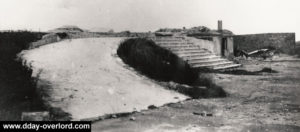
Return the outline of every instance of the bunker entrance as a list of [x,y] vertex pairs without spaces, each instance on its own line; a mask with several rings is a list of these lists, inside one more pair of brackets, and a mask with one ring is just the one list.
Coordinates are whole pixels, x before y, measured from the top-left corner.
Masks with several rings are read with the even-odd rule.
[[225,52],[227,49],[227,38],[222,38],[221,49],[221,55],[224,56],[225,56]]

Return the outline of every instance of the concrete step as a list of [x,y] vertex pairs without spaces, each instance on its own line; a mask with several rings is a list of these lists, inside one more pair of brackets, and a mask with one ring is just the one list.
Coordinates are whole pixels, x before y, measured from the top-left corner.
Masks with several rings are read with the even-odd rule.
[[188,58],[188,60],[197,58],[207,56],[211,56],[215,54],[209,53],[205,52],[207,53],[200,53],[194,54],[188,55],[190,54],[183,55],[179,55],[179,57],[186,58]]
[[207,64],[219,62],[224,62],[229,61],[227,59],[219,58],[210,58],[212,59],[200,60],[192,60],[188,62],[190,65],[199,64]]
[[184,43],[188,43],[185,41],[155,41],[156,44],[175,44]]
[[200,53],[206,52],[210,52],[204,49],[191,49],[189,50],[177,50],[173,51],[174,53],[179,54],[186,54],[193,53],[197,53],[202,52]]
[[156,42],[157,45],[191,45],[194,43],[180,42]]
[[208,68],[216,66],[220,66],[218,67],[224,66],[229,64],[233,64],[233,62],[229,61],[225,61],[227,62],[217,62],[209,64],[203,64],[199,63],[201,64],[195,64],[191,66],[194,68],[200,68],[204,67]]
[[190,47],[188,48],[193,47],[197,47],[195,45],[187,44],[178,44],[180,45],[175,44],[172,44],[168,45],[160,45],[158,46],[164,47],[170,49],[176,49],[185,48]]
[[213,53],[207,52],[203,51],[205,52],[198,52],[184,53],[179,53],[178,55],[178,53],[176,54],[180,57],[189,57],[202,56],[210,55]]
[[188,41],[186,39],[178,38],[165,39],[161,39],[157,38],[155,39],[151,39],[154,41],[164,42],[167,41],[173,41],[171,42],[176,41]]
[[186,42],[186,40],[182,39],[153,39],[154,42],[182,42],[182,41]]
[[223,65],[219,66],[213,67],[214,70],[220,70],[232,68],[236,68],[241,66],[241,64],[229,64],[227,65],[223,66],[225,65],[221,66]]
[[191,42],[187,40],[182,38],[164,37],[157,37],[153,39],[152,39],[156,44],[162,47],[171,51],[187,62],[191,67],[196,68],[208,68],[216,70],[221,70],[225,69],[238,67],[242,65],[240,64],[234,64],[234,62],[233,62],[221,57],[214,54],[210,51],[206,49],[203,49]]
[[[187,44],[185,45],[180,45],[182,46],[178,45],[168,45],[168,47],[174,49],[174,50],[179,49],[185,49],[190,48],[188,49],[194,48],[192,49],[199,48],[197,49],[201,48],[199,46],[188,44],[190,45]],[[162,46],[164,46],[163,44]],[[167,46],[166,45],[166,47],[167,47]]]
[[167,46],[180,45],[184,46],[185,45],[190,45],[192,44],[184,43],[157,43],[157,45],[162,46]]
[[199,54],[207,54],[211,52],[203,51],[195,51],[193,52],[172,52],[174,53],[178,55],[179,56],[183,56],[181,57],[186,56],[191,56]]
[[190,46],[188,47],[172,47],[171,49],[173,52],[182,51],[197,50],[198,50],[201,48],[197,46]]
[[221,58],[220,56],[212,55],[207,55],[209,56],[204,56],[192,58],[182,58],[185,60],[189,62],[197,61],[201,60],[205,61],[204,60],[214,59]]
[[151,39],[155,40],[184,40],[184,38],[180,37],[156,37]]

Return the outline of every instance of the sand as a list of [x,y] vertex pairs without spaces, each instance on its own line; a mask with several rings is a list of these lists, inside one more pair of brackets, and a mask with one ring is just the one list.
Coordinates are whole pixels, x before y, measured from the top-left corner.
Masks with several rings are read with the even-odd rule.
[[86,38],[84,39],[79,39],[67,40],[39,47],[34,49],[22,51],[20,58],[24,61],[22,62],[33,70],[32,76],[38,78],[38,90],[41,94],[44,102],[48,107],[59,108],[70,114],[73,120],[77,120],[99,116],[107,114],[126,112],[139,111],[145,109],[150,105],[161,106],[167,103],[176,102],[187,99],[187,97],[174,91],[167,90],[146,77],[139,74],[131,68],[130,68],[117,56],[116,51],[119,43],[126,38]]

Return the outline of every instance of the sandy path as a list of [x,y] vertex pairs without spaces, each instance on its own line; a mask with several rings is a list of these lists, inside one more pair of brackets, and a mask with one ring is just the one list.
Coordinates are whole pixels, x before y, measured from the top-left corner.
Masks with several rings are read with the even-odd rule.
[[23,51],[22,58],[26,65],[31,66],[33,70],[33,77],[39,77],[39,91],[43,94],[43,99],[48,106],[55,108],[59,108],[66,112],[71,114],[71,117],[75,120],[103,115],[113,113],[128,112],[145,109],[150,105],[160,106],[166,103],[175,102],[186,99],[187,97],[176,92],[167,90],[144,77],[138,75],[133,70],[125,69],[126,65],[117,57],[116,52],[118,45],[124,38],[91,38],[87,39],[83,39],[67,40],[27,51]]

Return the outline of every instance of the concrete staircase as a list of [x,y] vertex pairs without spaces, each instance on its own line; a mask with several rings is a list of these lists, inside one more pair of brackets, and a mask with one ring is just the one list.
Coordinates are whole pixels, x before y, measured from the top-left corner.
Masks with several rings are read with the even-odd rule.
[[241,64],[237,64],[232,61],[230,61],[227,59],[220,56],[214,54],[208,50],[202,48],[183,38],[169,37],[156,37],[151,39],[158,45],[173,52],[187,62],[191,67],[196,68],[206,68],[214,70],[223,70],[235,68],[241,66]]

